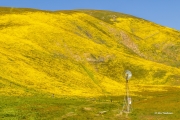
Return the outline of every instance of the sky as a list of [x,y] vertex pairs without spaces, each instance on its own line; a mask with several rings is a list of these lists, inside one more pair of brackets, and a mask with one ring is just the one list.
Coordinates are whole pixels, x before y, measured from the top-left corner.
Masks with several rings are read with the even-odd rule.
[[180,31],[180,0],[0,0],[0,6],[8,7],[27,8],[32,8],[44,10],[53,10],[51,11],[60,10],[64,10],[83,9],[87,9],[108,10],[132,15],[141,18],[148,20],[167,27],[173,28]]

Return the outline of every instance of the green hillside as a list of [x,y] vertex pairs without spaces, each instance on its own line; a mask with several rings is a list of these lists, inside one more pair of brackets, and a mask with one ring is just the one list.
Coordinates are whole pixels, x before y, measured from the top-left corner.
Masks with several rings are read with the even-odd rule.
[[[176,30],[155,24],[149,21],[125,14],[107,11],[95,10],[82,10],[60,11],[46,11],[30,9],[10,8],[1,7],[0,22],[0,89],[0,94],[6,96],[28,96],[36,94],[63,96],[79,96],[86,97],[108,95],[122,95],[124,90],[124,71],[128,69],[134,74],[131,80],[131,85],[179,85],[180,75],[180,32]],[[132,91],[140,91],[135,86]]]

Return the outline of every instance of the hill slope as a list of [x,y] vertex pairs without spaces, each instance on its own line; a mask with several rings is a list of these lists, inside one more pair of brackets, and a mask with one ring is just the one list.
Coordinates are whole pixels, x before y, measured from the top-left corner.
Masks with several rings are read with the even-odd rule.
[[30,95],[38,93],[45,94],[54,94],[58,96],[64,95],[71,96],[88,96],[111,95],[123,94],[124,87],[124,71],[127,69],[131,70],[133,74],[131,84],[160,85],[179,85],[180,74],[180,52],[180,32],[166,27],[160,26],[154,23],[129,15],[107,11],[85,10],[63,11],[57,11],[53,12],[27,9],[19,9],[1,8],[0,23],[0,67],[0,94],[5,95]]

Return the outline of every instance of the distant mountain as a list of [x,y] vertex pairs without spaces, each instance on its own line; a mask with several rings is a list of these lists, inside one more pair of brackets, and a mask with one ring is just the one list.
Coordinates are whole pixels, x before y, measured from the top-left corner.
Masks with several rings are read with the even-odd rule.
[[23,95],[44,94],[48,95],[53,94],[59,96],[84,96],[115,95],[123,94],[125,81],[124,72],[127,69],[131,71],[133,75],[130,83],[136,91],[135,85],[180,85],[180,32],[176,30],[162,26],[146,20],[133,16],[115,12],[99,10],[82,10],[46,11],[23,8],[11,8],[1,7],[0,10],[0,85],[0,95]]

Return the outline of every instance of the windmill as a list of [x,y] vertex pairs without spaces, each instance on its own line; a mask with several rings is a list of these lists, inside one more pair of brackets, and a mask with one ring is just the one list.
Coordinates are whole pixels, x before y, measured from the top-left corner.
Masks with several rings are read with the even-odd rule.
[[128,84],[129,80],[132,76],[132,75],[131,71],[127,70],[125,72],[126,86],[125,85],[126,90],[123,103],[123,107],[121,113],[122,115],[122,113],[126,113],[126,115],[127,115],[132,112],[132,102],[129,92],[129,85]]

